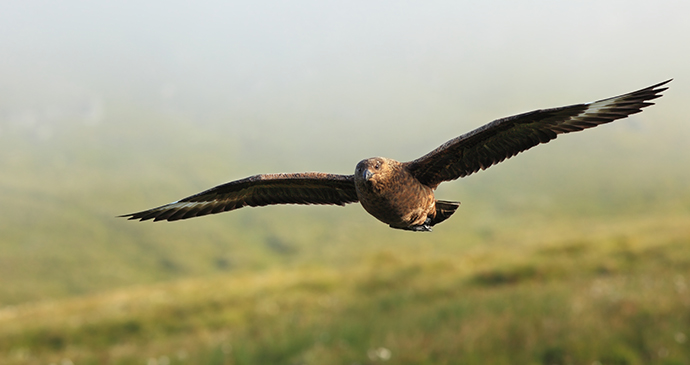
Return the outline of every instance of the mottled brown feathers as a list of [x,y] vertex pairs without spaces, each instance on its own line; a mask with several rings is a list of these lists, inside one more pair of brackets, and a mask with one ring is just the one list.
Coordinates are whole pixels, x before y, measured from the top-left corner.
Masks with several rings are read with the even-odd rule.
[[670,80],[630,93],[589,103],[534,111],[496,120],[447,142],[429,153],[413,161],[402,163],[382,157],[366,159],[358,163],[354,175],[342,175],[313,172],[305,173],[257,175],[223,184],[175,202],[155,208],[121,216],[139,220],[172,221],[238,209],[247,206],[262,206],[276,204],[322,204],[343,205],[359,201],[368,212],[391,227],[416,231],[430,231],[431,227],[449,218],[459,206],[458,202],[435,200],[433,190],[442,182],[457,179],[489,167],[541,143],[546,143],[562,134],[590,128],[638,113],[644,108],[654,104],[648,101],[659,98]]
[[354,178],[357,194],[364,209],[378,219],[394,228],[402,228],[422,226],[427,223],[427,218],[431,218],[435,215],[434,198],[433,190],[429,187],[422,184],[406,170],[400,162],[391,159],[380,157],[375,157],[360,161],[356,167]]

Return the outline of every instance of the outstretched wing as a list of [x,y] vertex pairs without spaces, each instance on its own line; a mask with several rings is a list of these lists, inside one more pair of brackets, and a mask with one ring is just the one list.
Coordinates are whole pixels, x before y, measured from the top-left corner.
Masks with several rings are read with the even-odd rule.
[[643,108],[654,104],[647,101],[660,97],[661,92],[668,88],[660,88],[671,80],[667,81],[630,93],[590,103],[534,111],[496,120],[468,133],[451,140],[419,159],[405,163],[406,168],[422,183],[435,188],[442,182],[467,176],[481,169],[485,169],[532,147],[556,138],[560,134],[578,131],[614,121],[639,112]]
[[311,172],[307,173],[279,174],[267,174],[257,175],[223,184],[175,202],[145,211],[120,216],[143,221],[151,219],[155,221],[165,220],[172,221],[228,211],[241,208],[245,206],[262,206],[276,204],[322,204],[343,205],[358,201],[353,176]]

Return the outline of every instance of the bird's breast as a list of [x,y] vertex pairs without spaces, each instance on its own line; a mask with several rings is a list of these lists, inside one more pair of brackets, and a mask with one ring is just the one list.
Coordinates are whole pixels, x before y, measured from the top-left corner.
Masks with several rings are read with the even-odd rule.
[[356,188],[359,200],[366,211],[381,221],[394,227],[401,228],[423,224],[429,214],[435,212],[434,204],[435,200],[432,189],[420,183],[405,171],[390,176],[386,179],[373,179],[356,181]]

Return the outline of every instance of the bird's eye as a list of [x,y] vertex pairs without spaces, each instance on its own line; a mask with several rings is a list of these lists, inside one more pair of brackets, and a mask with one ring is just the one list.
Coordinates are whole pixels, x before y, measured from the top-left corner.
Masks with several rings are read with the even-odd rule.
[[378,170],[380,169],[380,164],[377,163],[374,167],[377,171]]

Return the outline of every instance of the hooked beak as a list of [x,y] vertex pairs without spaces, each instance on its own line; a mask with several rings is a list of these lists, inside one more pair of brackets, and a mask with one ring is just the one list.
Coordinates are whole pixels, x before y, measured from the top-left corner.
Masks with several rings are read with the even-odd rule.
[[362,172],[362,176],[365,181],[368,181],[373,175],[373,173],[368,169],[366,169]]

